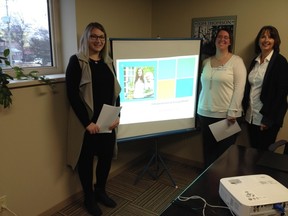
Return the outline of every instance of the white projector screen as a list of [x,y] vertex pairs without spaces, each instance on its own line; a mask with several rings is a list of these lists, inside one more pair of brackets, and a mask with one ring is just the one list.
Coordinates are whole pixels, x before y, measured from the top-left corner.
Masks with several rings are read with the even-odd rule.
[[120,95],[120,99],[122,108],[119,128],[118,133],[118,140],[137,139],[144,137],[157,136],[165,134],[184,132],[192,130],[196,128],[195,122],[196,110],[198,75],[201,44],[201,40],[189,39],[122,39],[110,38],[111,52],[118,79],[122,89]]

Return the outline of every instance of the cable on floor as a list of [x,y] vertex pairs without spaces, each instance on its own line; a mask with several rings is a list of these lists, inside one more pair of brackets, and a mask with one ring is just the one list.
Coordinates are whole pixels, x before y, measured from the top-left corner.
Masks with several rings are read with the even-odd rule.
[[189,200],[193,200],[198,199],[202,200],[204,204],[203,207],[202,212],[202,216],[205,216],[205,210],[207,206],[211,207],[212,208],[217,208],[226,209],[230,211],[233,216],[236,216],[230,208],[226,206],[222,206],[212,205],[208,203],[205,199],[199,196],[195,195],[193,196],[188,197],[180,196],[177,198],[179,201],[185,202]]

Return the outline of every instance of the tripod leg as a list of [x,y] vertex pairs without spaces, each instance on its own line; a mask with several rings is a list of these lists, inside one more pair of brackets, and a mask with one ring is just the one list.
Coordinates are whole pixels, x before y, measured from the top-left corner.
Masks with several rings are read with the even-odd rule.
[[[153,155],[149,161],[144,168],[140,175],[139,174],[134,183],[134,185],[142,178],[146,171],[148,171],[150,170],[148,170],[154,159],[155,157],[156,159],[156,154],[153,154]],[[151,176],[151,173],[149,171],[150,174]],[[154,176],[153,176],[154,178],[156,177]]]
[[178,187],[175,182],[170,173],[167,166],[166,165],[160,154],[158,154],[158,157],[160,161],[164,168],[164,169],[167,173],[175,188],[179,188]]
[[[141,173],[136,179],[134,183],[135,184],[142,178],[145,173],[145,172],[149,172],[149,173],[154,179],[154,180],[158,179],[161,174],[165,171],[166,171],[175,188],[178,188],[169,171],[164,161],[158,151],[158,145],[157,140],[156,138],[154,143],[155,145],[154,153],[149,161],[144,168]],[[149,169],[153,161],[154,160],[156,161],[154,161],[156,169],[154,174],[151,173]],[[160,167],[159,160],[160,162],[164,168],[159,175]]]

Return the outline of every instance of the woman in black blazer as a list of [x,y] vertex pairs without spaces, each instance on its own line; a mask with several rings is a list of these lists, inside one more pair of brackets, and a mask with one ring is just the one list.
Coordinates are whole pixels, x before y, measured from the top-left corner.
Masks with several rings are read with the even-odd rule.
[[255,40],[255,50],[258,55],[252,62],[250,66],[249,73],[247,77],[248,79],[246,83],[245,93],[243,101],[243,105],[245,112],[245,118],[248,123],[248,130],[251,146],[260,149],[267,150],[269,145],[275,142],[278,133],[283,124],[283,120],[287,110],[288,78],[288,64],[286,58],[279,53],[281,40],[277,29],[272,26],[263,26],[259,32]]

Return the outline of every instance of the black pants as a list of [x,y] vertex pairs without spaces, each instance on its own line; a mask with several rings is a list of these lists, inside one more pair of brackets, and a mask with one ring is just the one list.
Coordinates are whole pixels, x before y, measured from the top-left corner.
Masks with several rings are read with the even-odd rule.
[[202,132],[203,147],[204,165],[206,169],[211,163],[212,163],[221,155],[233,144],[237,141],[236,140],[238,134],[235,134],[225,139],[218,142],[217,142],[212,133],[209,127],[210,124],[217,122],[224,119],[225,118],[213,118],[201,116],[199,114],[201,132]]
[[275,142],[277,137],[277,135],[280,129],[280,127],[271,127],[265,130],[260,131],[260,126],[259,126],[252,124],[248,124],[247,122],[248,126],[248,130],[250,145],[251,147],[256,148],[262,150],[268,150],[269,145]]
[[[110,171],[114,148],[116,136],[115,135],[115,130],[113,130],[112,133],[108,133],[94,134],[92,135],[87,132],[85,133],[82,147],[80,155],[78,162],[78,170],[79,176],[83,191],[86,196],[93,196],[93,174],[95,171],[96,177],[96,187],[98,188],[105,189],[106,184],[108,177]],[[94,158],[96,155],[97,159],[96,171],[93,170]]]

